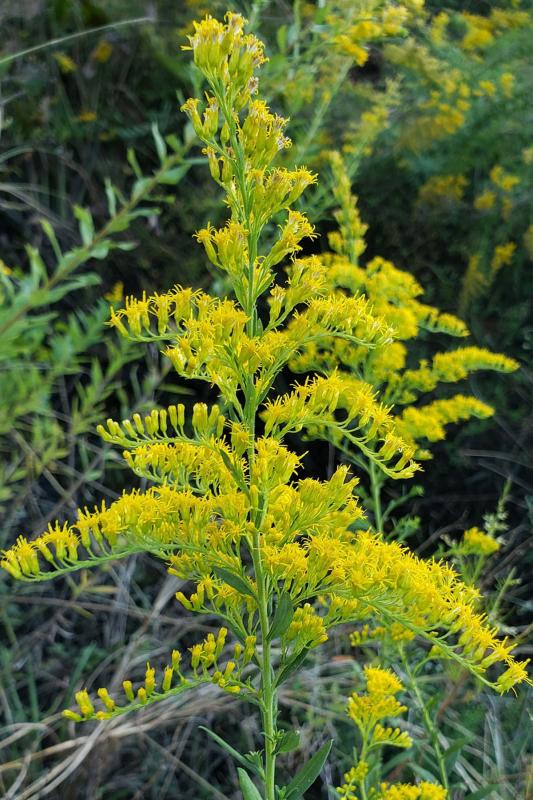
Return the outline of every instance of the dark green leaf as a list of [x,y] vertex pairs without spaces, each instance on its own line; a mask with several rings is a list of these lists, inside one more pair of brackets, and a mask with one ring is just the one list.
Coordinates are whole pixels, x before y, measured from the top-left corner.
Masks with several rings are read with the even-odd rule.
[[167,148],[165,143],[160,133],[158,128],[157,123],[153,123],[151,127],[152,133],[154,140],[158,156],[162,163],[166,157],[167,153]]
[[283,592],[280,596],[268,636],[269,640],[283,636],[290,624],[294,615],[294,611],[290,597],[287,592]]
[[138,163],[137,158],[135,152],[133,148],[129,148],[127,152],[127,158],[128,162],[132,168],[135,175],[137,179],[143,179],[143,174]]
[[89,210],[76,205],[74,207],[74,214],[79,223],[79,229],[83,244],[87,245],[91,243],[94,237],[94,225],[92,216]]
[[189,165],[185,164],[167,170],[163,172],[159,176],[159,183],[167,185],[176,185],[189,170]]
[[276,682],[276,686],[280,686],[284,682],[297,670],[304,661],[309,651],[308,649],[304,649],[292,659],[286,663],[279,673]]
[[492,783],[487,785],[486,785],[474,792],[466,796],[463,800],[481,800],[494,791],[500,788],[499,784]]
[[321,747],[293,778],[288,785],[286,794],[287,800],[299,800],[315,781],[319,775],[329,754],[334,740],[329,740]]
[[290,730],[283,733],[280,738],[277,745],[276,750],[279,753],[287,753],[292,751],[298,747],[300,743],[300,733],[294,730]]
[[213,571],[216,576],[223,581],[234,588],[241,593],[255,598],[255,594],[247,581],[240,576],[222,567],[215,567]]
[[262,800],[261,795],[249,776],[242,768],[238,768],[239,782],[240,788],[241,788],[244,800]]
[[223,739],[207,727],[200,725],[199,729],[205,732],[222,748],[234,759],[239,763],[258,774],[258,770],[256,765],[239,752]]
[[472,737],[462,737],[451,744],[444,753],[445,762],[446,764],[447,772],[451,772],[460,753],[464,746],[472,741]]

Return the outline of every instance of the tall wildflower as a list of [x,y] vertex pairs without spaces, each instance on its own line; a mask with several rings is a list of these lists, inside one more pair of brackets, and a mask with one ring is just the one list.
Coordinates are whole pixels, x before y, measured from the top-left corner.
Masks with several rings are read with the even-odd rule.
[[[81,510],[74,525],[54,525],[32,542],[22,537],[5,554],[1,565],[17,579],[41,580],[143,551],[163,560],[171,573],[194,583],[193,590],[176,598],[190,612],[217,614],[223,627],[192,646],[187,659],[175,650],[162,671],[148,664],[140,687],[125,679],[123,699],[98,689],[99,709],[84,688],[76,695],[79,711],[64,712],[72,719],[108,719],[209,682],[254,704],[260,710],[264,740],[260,759],[240,755],[240,784],[245,798],[281,797],[275,765],[285,737],[278,727],[277,695],[279,688],[339,622],[377,618],[385,625],[396,623],[423,637],[500,692],[525,679],[525,665],[513,660],[510,643],[500,641],[475,610],[476,592],[460,583],[452,570],[432,561],[421,561],[399,545],[385,543],[377,534],[352,529],[364,513],[353,493],[356,482],[342,466],[325,482],[302,476],[300,460],[283,441],[291,433],[314,427],[340,439],[344,437],[380,470],[395,478],[411,476],[416,468],[412,439],[406,439],[371,384],[333,372],[312,376],[282,396],[276,395],[274,383],[282,368],[313,346],[326,353],[338,343],[357,352],[370,352],[392,342],[394,331],[363,296],[342,295],[330,288],[327,267],[317,257],[301,257],[302,241],[314,237],[313,226],[293,205],[316,177],[305,169],[286,170],[274,166],[277,154],[289,146],[285,119],[273,114],[257,93],[257,70],[265,60],[262,42],[245,32],[243,17],[228,13],[224,22],[208,17],[196,25],[188,47],[208,86],[204,101],[193,97],[183,106],[204,146],[211,174],[224,193],[229,215],[225,225],[201,229],[196,235],[213,265],[227,276],[233,296],[219,299],[178,285],[166,293],[127,299],[123,308],[112,312],[112,323],[121,335],[138,342],[158,343],[180,377],[205,381],[213,387],[219,401],[213,404],[174,405],[120,422],[109,420],[98,429],[104,439],[121,447],[132,471],[152,484],[146,491],[130,491],[108,506]],[[330,748],[327,743],[285,787],[284,797],[299,798],[318,774]],[[498,678],[486,672],[497,661],[505,668]],[[260,795],[250,775],[262,785]]]

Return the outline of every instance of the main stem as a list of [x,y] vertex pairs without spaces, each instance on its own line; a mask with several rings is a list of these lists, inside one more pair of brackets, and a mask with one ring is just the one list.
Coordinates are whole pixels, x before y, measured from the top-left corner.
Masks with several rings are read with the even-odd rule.
[[[252,509],[252,520],[254,527],[251,552],[257,589],[257,600],[261,641],[261,653],[259,664],[261,674],[260,695],[260,706],[265,743],[263,760],[265,800],[275,800],[277,694],[271,657],[269,598],[269,579],[263,568],[261,549],[260,529],[261,521],[266,511],[267,497],[260,497],[258,510]],[[243,219],[246,228],[248,241],[248,264],[244,265],[247,271],[248,285],[245,310],[248,315],[247,332],[250,339],[257,335],[257,301],[254,284],[254,272],[258,249],[259,231],[252,225],[251,200],[246,179],[246,163],[243,150],[238,140],[235,120],[223,97],[223,92],[217,95],[226,122],[228,126],[235,167],[235,176],[241,199]],[[249,436],[248,457],[250,486],[253,485],[255,446],[255,420],[257,412],[258,400],[251,373],[243,388],[245,397],[245,422]]]
[[261,663],[261,708],[263,732],[265,738],[264,761],[264,768],[265,800],[275,800],[275,773],[276,765],[275,744],[277,701],[271,657],[271,644],[268,637],[270,625],[269,612],[268,607],[269,603],[267,581],[262,568],[259,537],[259,532],[254,532],[254,565],[257,583],[258,605],[262,644]]
[[[269,637],[270,624],[269,605],[269,580],[263,568],[259,527],[265,511],[267,500],[264,496],[259,502],[263,507],[252,511],[254,526],[252,546],[252,557],[257,589],[257,600],[261,638],[260,670],[261,674],[260,699],[263,732],[265,740],[264,755],[264,776],[265,800],[275,800],[276,738],[277,696],[274,681],[274,674],[271,657],[271,643]],[[256,401],[254,388],[250,385],[246,393],[247,425],[250,437],[249,459],[250,475],[250,483],[253,477]]]
[[439,768],[440,778],[443,786],[448,793],[449,787],[448,777],[444,755],[441,748],[437,728],[428,710],[420,689],[417,682],[417,678],[413,673],[410,667],[407,657],[402,653],[403,664],[409,679],[410,686],[417,701],[420,709],[424,725],[429,736]]
[[380,492],[381,488],[381,483],[377,472],[377,468],[372,460],[370,463],[370,478],[373,504],[375,527],[378,533],[382,532],[383,520],[381,501],[381,496]]

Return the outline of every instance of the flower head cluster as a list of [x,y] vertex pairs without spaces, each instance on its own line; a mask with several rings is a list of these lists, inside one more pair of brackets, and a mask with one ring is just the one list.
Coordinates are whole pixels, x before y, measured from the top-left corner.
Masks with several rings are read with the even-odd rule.
[[405,688],[392,671],[376,667],[367,666],[364,671],[366,687],[366,691],[362,693],[353,693],[347,703],[347,713],[359,730],[362,742],[360,758],[356,765],[344,774],[344,783],[336,789],[338,796],[344,800],[360,800],[365,797],[388,800],[446,800],[447,795],[444,789],[435,783],[423,782],[419,785],[397,784],[383,784],[367,788],[367,777],[370,771],[370,760],[375,750],[383,746],[407,748],[413,744],[409,735],[398,728],[384,727],[381,723],[389,717],[395,717],[407,710],[397,699],[396,695]]
[[[387,320],[391,326],[392,341],[378,343],[371,349],[354,346],[337,337],[325,348],[322,343],[312,342],[291,358],[290,365],[294,371],[322,370],[332,373],[326,380],[337,385],[351,383],[366,392],[370,398],[377,388],[388,407],[374,410],[373,419],[381,418],[383,423],[372,427],[373,434],[390,424],[398,443],[397,451],[408,457],[427,458],[431,455],[423,445],[424,441],[435,442],[445,438],[447,425],[474,418],[488,418],[494,410],[476,398],[459,394],[451,398],[432,400],[422,405],[414,405],[420,395],[432,392],[442,383],[456,383],[477,370],[512,371],[518,368],[517,362],[503,355],[473,346],[435,353],[431,360],[423,359],[416,368],[407,368],[410,341],[418,337],[421,332],[442,333],[461,338],[468,335],[468,330],[461,320],[422,302],[423,288],[412,276],[385,259],[376,256],[363,267],[358,260],[365,249],[364,234],[366,230],[357,211],[357,203],[351,192],[347,171],[340,155],[336,152],[331,158],[336,198],[341,208],[334,214],[340,227],[329,239],[336,253],[326,255],[325,260],[329,268],[326,274],[327,285],[336,296],[356,295],[368,300],[374,313]],[[345,445],[354,445],[353,436],[359,434],[352,424],[349,410],[342,402],[329,408],[331,414],[339,407],[347,410],[347,431],[343,431]],[[275,413],[283,415],[283,401],[279,399],[264,414],[267,419],[273,418]],[[330,427],[329,438],[339,444],[343,438]],[[345,369],[365,379],[346,378]],[[409,405],[406,409],[395,414],[394,406]],[[329,426],[325,405],[324,427]],[[344,372],[331,372],[339,368]],[[408,474],[402,471],[401,478]]]
[[484,556],[490,556],[499,550],[501,546],[498,541],[488,534],[476,527],[474,527],[465,531],[460,545],[460,549],[463,553]]

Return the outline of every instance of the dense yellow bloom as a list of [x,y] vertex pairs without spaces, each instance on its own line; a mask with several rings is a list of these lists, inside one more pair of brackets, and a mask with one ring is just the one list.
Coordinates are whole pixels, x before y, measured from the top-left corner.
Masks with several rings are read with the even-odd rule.
[[403,784],[389,784],[385,783],[381,784],[380,791],[375,797],[375,800],[448,800],[448,794],[442,786],[430,782],[424,781],[417,785]]
[[456,202],[460,201],[464,195],[464,191],[468,183],[466,177],[462,175],[437,175],[429,179],[421,188],[419,194],[419,200],[429,203],[434,202],[441,198]]
[[[347,703],[347,714],[362,732],[363,734],[372,736],[377,724],[386,718],[397,716],[408,709],[397,700],[396,695],[403,690],[403,686],[396,676],[389,670],[367,666],[364,670],[366,690],[363,694],[353,693]],[[408,736],[394,737],[392,729],[385,729],[380,725],[376,741],[383,745],[386,741],[390,744],[403,747],[409,747],[412,743]],[[387,731],[391,733],[387,739]]]
[[462,542],[460,544],[460,550],[468,554],[472,554],[488,556],[496,552],[500,549],[500,543],[491,536],[490,536],[476,527],[464,531]]
[[477,210],[484,211],[492,209],[494,207],[496,200],[496,196],[494,192],[488,189],[477,195],[474,201],[474,208]]
[[520,183],[520,179],[516,176],[505,172],[503,168],[499,165],[495,165],[490,172],[490,178],[493,184],[501,189],[505,192],[510,192]]
[[[451,398],[436,400],[423,406],[406,408],[401,414],[399,428],[402,435],[415,441],[426,439],[430,442],[440,441],[446,437],[445,425],[474,418],[488,418],[494,413],[493,409],[475,398],[462,395],[457,395]],[[421,453],[417,453],[417,457],[421,457]]]
[[496,246],[490,263],[491,269],[495,274],[503,266],[509,265],[511,262],[516,249],[516,245],[513,241],[508,243]]

